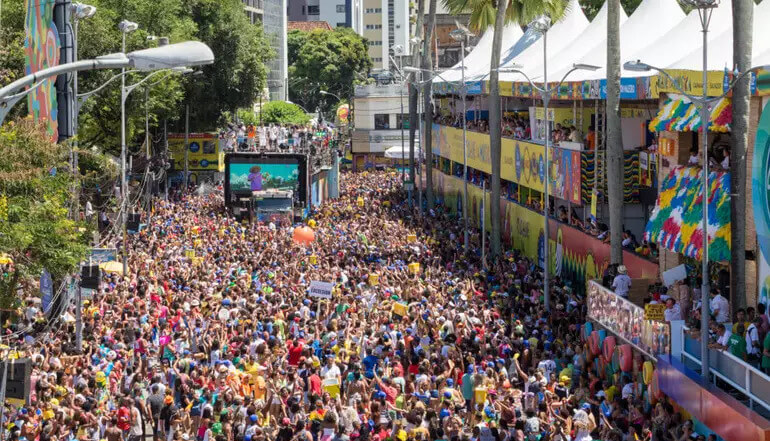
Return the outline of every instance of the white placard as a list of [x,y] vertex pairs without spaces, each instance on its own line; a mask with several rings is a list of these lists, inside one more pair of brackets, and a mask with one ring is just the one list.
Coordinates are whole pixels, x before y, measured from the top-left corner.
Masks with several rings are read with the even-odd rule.
[[310,285],[310,296],[313,297],[325,299],[332,299],[332,291],[334,287],[334,283],[318,281],[312,281]]
[[678,266],[666,271],[661,274],[663,283],[666,287],[670,287],[672,285],[677,281],[683,281],[687,276],[686,268],[684,264]]

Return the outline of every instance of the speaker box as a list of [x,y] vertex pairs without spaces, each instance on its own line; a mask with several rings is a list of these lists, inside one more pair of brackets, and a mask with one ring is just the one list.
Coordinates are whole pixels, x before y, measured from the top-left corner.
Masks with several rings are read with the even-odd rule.
[[94,265],[90,266],[83,266],[81,270],[81,279],[80,286],[83,288],[94,289],[98,289],[100,281],[101,275],[100,269],[98,265]]
[[[23,358],[23,359],[8,361],[7,370],[8,377],[6,383],[6,398],[18,399],[27,402],[30,394],[30,380],[32,364],[30,359]],[[0,364],[0,382],[2,381],[2,377],[5,367],[2,362]]]

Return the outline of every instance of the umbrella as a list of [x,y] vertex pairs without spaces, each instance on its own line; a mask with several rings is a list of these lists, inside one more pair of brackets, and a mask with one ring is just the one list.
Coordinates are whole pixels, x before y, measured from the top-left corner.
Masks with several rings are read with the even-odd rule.
[[113,261],[105,262],[99,265],[102,270],[109,273],[123,274],[123,266],[121,262]]

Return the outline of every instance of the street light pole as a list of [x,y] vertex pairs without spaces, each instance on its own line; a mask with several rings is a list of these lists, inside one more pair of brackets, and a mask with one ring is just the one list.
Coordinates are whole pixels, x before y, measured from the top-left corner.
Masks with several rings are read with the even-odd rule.
[[[549,182],[550,178],[549,153],[551,146],[548,127],[548,115],[549,105],[552,93],[558,90],[561,85],[571,73],[577,70],[585,70],[594,71],[598,69],[598,66],[583,64],[575,64],[562,78],[554,87],[548,87],[547,78],[547,65],[544,63],[543,87],[538,86],[523,72],[517,68],[499,68],[498,71],[503,72],[512,72],[520,74],[526,78],[532,88],[538,92],[544,104],[544,118],[546,131],[544,162],[545,160],[544,205],[544,248],[543,252],[544,262],[544,266],[543,270],[544,276],[543,290],[544,298],[544,305],[547,311],[550,310],[550,284],[548,242],[549,238],[549,218],[548,214],[549,204]],[[550,20],[546,20],[542,18],[535,21],[532,25],[540,27],[544,40],[544,61],[547,60],[546,40],[547,28],[550,24]]]
[[464,249],[466,253],[469,251],[469,238],[470,232],[468,210],[468,178],[467,155],[467,125],[466,116],[467,110],[466,108],[467,90],[465,78],[465,46],[466,38],[471,35],[469,31],[458,24],[459,28],[450,32],[450,36],[456,41],[459,41],[461,46],[461,80],[462,120],[463,138],[463,206],[462,210],[464,225]]
[[[126,167],[126,117],[125,104],[127,95],[126,91],[125,76],[125,67],[121,69],[121,199],[121,207],[122,239],[122,256],[123,276],[127,278],[127,257],[128,253],[127,248],[127,203],[128,199],[127,190]],[[137,24],[123,19],[119,24],[119,28],[122,34],[122,53],[126,53],[126,37],[129,32],[132,32],[139,28]]]

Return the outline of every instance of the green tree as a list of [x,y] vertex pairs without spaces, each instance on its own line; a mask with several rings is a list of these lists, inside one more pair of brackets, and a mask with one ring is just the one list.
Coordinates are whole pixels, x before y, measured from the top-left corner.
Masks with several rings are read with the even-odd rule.
[[353,85],[361,79],[365,79],[372,65],[368,52],[367,40],[355,33],[352,29],[341,27],[330,31],[319,29],[307,32],[296,30],[289,31],[287,46],[288,46],[290,97],[292,101],[311,111],[319,107],[326,113],[334,109],[339,100],[330,95],[320,95],[319,91],[324,90],[334,94],[343,99],[351,100],[353,93]]
[[239,108],[250,107],[258,100],[266,85],[267,70],[266,63],[275,56],[260,25],[251,24],[243,11],[243,3],[239,0],[194,0],[188,3],[191,15],[199,30],[193,35],[210,46],[216,57],[214,64],[202,67],[203,76],[194,77],[186,85],[187,97],[191,110],[190,124],[192,129],[199,131],[215,129],[224,110],[232,112]]
[[17,289],[29,279],[37,278],[45,267],[55,279],[60,280],[75,269],[87,253],[88,231],[80,225],[68,218],[68,207],[71,197],[72,175],[67,168],[68,150],[65,146],[51,142],[42,129],[27,118],[14,122],[10,122],[0,127],[0,187],[3,208],[0,212],[0,253],[10,257],[15,264],[0,274],[0,308],[6,309],[18,306],[20,299],[16,296]]
[[261,119],[264,124],[277,124],[300,125],[307,124],[310,118],[298,105],[291,103],[279,101],[274,101],[263,104],[261,111]]
[[[470,26],[477,31],[483,31],[494,25],[494,31],[490,66],[499,67],[502,48],[502,34],[505,23],[516,23],[520,25],[526,25],[539,15],[548,15],[554,23],[558,21],[566,14],[567,2],[559,0],[441,0],[452,14],[471,13]],[[491,257],[497,256],[501,249],[501,223],[499,198],[500,194],[501,127],[502,114],[499,85],[499,72],[493,69],[489,73],[490,103],[489,121],[490,133],[490,157],[492,164],[492,175],[490,185],[491,201]]]
[[[579,0],[582,9],[587,18],[592,21],[604,4],[606,0]],[[642,0],[621,0],[620,3],[621,7],[625,10],[626,14],[630,16],[641,3]]]

